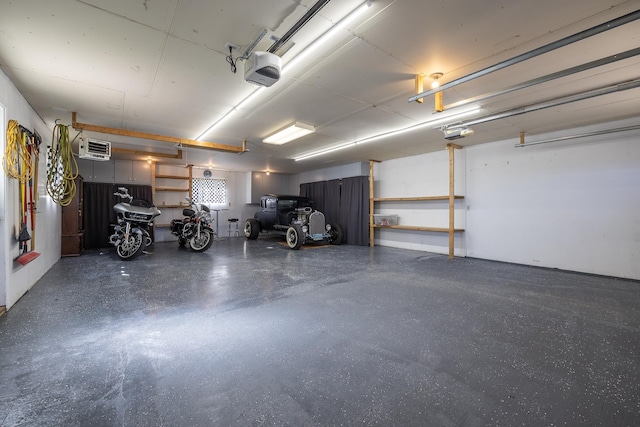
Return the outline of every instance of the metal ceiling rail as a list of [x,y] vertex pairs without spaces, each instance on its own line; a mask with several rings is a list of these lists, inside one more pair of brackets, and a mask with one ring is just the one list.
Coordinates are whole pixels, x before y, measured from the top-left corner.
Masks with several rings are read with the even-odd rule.
[[640,18],[640,9],[630,13],[569,36],[535,49],[462,77],[442,85],[435,89],[431,89],[408,98],[410,103],[416,100],[475,79],[500,70],[543,54],[598,34],[634,21]]
[[300,29],[320,11],[330,0],[319,0],[305,13],[303,17],[298,20],[282,37],[271,46],[269,47],[268,52],[271,53],[275,53],[291,39],[297,32]]
[[502,90],[488,93],[471,98],[466,99],[444,106],[443,109],[445,110],[480,101],[503,95],[540,84],[556,79],[564,77],[594,68],[629,58],[635,56],[640,55],[640,48],[636,48],[617,54],[613,55],[590,62],[563,70],[508,87]]
[[550,100],[524,107],[520,107],[491,115],[467,121],[462,121],[442,126],[441,129],[452,129],[471,126],[536,111],[570,103],[608,94],[618,92],[624,91],[640,87],[640,78],[608,86],[607,86],[584,92]]
[[516,144],[513,148],[525,147],[529,146],[562,141],[580,138],[603,135],[607,134],[616,133],[640,129],[640,125],[632,125],[632,126],[596,131],[575,135],[566,136],[537,141]]

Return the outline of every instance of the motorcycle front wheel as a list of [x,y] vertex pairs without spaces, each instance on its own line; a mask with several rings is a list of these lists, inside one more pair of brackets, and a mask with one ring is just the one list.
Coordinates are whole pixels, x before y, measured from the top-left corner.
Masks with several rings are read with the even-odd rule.
[[193,237],[189,240],[189,244],[192,250],[198,252],[202,252],[208,249],[211,245],[213,241],[213,235],[208,229],[204,229],[200,231],[198,238],[198,233],[195,233]]
[[123,260],[132,260],[141,254],[144,248],[143,242],[143,238],[142,234],[130,233],[128,239],[124,239],[116,248],[119,258]]

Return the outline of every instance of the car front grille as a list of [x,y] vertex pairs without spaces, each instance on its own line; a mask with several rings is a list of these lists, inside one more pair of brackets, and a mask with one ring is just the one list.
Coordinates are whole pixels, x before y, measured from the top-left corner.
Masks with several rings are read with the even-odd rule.
[[314,240],[320,238],[324,237],[325,225],[325,218],[324,214],[318,211],[316,211],[309,215],[308,224],[309,229],[309,233]]

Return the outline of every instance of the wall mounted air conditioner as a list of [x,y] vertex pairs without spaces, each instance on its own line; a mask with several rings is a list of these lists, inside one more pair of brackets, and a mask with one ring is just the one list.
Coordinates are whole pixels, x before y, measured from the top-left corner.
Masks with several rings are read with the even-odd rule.
[[79,157],[84,159],[88,159],[100,161],[106,161],[110,160],[111,152],[111,143],[107,141],[103,141],[87,138],[82,138],[79,143]]
[[263,51],[256,51],[245,61],[245,80],[248,82],[259,85],[269,87],[278,81],[280,77],[282,62],[280,57],[271,53]]

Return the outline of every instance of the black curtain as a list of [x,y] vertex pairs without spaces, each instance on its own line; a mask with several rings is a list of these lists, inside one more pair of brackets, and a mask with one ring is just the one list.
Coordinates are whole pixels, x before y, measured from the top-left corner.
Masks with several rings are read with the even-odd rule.
[[325,182],[315,182],[311,183],[300,184],[300,196],[309,197],[313,202],[313,207],[317,210],[323,212],[324,202],[324,190]]
[[365,246],[369,244],[369,177],[365,176],[359,176],[342,179],[340,198],[340,206],[339,223],[342,227],[346,243]]
[[343,243],[365,246],[369,244],[369,200],[368,175],[356,177],[309,183],[300,184],[300,195],[311,198],[314,203],[314,208],[324,213],[327,221],[337,223],[342,227],[344,234]]
[[340,223],[339,213],[340,211],[340,190],[341,184],[339,179],[331,180],[324,183],[323,194],[323,209],[322,211],[325,215],[326,221],[330,223]]
[[84,196],[83,206],[84,214],[84,248],[102,248],[109,247],[109,236],[112,232],[111,224],[115,224],[117,219],[113,206],[121,201],[119,197],[112,195],[120,187],[125,187],[134,198],[152,201],[152,188],[148,185],[138,185],[84,182],[83,186]]
[[110,233],[111,214],[113,210],[109,204],[112,198],[114,188],[113,184],[103,183],[92,183],[84,182],[83,186],[84,222],[84,248],[100,248],[109,246],[108,237]]

